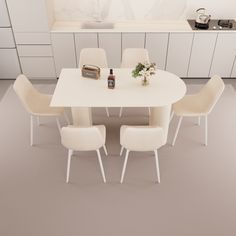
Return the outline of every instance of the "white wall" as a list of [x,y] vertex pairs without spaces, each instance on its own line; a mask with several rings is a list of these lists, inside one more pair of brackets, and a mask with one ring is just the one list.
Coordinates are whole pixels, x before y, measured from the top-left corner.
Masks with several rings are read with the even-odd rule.
[[188,0],[54,0],[54,8],[56,20],[79,20],[96,18],[99,13],[96,9],[97,4],[100,4],[101,13],[102,19],[123,20],[146,19],[171,20],[193,18],[195,18],[195,10],[201,7],[205,7],[212,16],[212,18],[236,18],[236,0]]

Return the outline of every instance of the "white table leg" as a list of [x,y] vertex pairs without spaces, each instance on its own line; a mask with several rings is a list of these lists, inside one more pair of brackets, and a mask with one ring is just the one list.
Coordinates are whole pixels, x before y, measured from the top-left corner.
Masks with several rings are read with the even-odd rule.
[[91,126],[92,124],[92,115],[91,108],[89,107],[72,107],[71,110],[72,111],[73,125],[80,126]]
[[170,120],[171,104],[166,106],[161,107],[157,107],[151,108],[151,114],[149,120],[149,125],[154,126],[159,126],[163,128],[164,132],[164,141],[163,145],[166,144],[168,135],[169,124]]

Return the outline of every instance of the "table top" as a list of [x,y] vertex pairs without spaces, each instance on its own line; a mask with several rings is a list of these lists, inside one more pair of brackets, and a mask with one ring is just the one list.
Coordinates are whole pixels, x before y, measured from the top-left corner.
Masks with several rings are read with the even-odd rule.
[[73,69],[62,69],[60,76],[51,101],[51,106],[59,107],[63,106],[64,107],[157,107],[169,105],[181,99],[186,94],[186,86],[182,79],[175,75],[166,71],[157,70],[155,75],[150,78],[150,83],[146,86],[142,86],[141,82],[141,78],[132,78],[132,69],[120,68],[112,69],[116,79],[115,82],[115,89],[108,89],[107,84],[107,78],[109,74],[109,69],[101,69],[101,78],[97,80],[81,77],[81,69]]

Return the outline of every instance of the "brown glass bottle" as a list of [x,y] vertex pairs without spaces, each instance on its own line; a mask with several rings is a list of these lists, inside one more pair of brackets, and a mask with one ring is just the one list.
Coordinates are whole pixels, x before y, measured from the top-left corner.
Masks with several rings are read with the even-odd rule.
[[115,76],[113,74],[113,69],[110,69],[110,73],[108,77],[108,88],[110,89],[114,89],[115,87]]

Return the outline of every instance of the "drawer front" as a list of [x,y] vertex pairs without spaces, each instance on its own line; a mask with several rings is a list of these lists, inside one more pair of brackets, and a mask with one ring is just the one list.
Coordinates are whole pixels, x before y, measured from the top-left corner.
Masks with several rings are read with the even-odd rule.
[[15,36],[16,44],[24,45],[31,44],[44,44],[48,45],[51,44],[50,34],[48,33],[15,33]]
[[21,64],[23,73],[24,74],[29,77],[32,78],[56,78],[55,68],[54,63],[54,61],[52,57],[20,57]]
[[4,58],[4,60],[0,59],[0,79],[15,79],[21,72],[17,54],[16,49],[0,49],[0,58]]
[[48,57],[46,56],[51,57],[53,56],[52,49],[50,45],[18,45],[17,47],[19,55],[19,56],[32,57],[44,57],[42,56]]
[[0,48],[15,48],[15,44],[12,31],[11,28],[0,28]]

